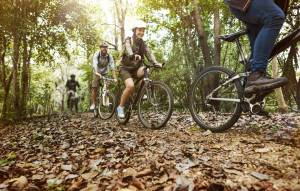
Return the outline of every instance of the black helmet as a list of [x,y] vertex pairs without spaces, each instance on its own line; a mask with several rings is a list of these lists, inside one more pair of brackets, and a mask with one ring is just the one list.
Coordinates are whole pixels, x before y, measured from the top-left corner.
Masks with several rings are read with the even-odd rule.
[[73,78],[75,77],[75,74],[71,74],[70,77]]

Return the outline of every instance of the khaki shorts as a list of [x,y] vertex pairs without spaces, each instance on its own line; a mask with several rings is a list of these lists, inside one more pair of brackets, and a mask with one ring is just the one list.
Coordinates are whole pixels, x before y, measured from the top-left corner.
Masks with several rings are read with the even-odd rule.
[[[93,75],[92,88],[99,88],[101,81],[100,77],[98,75],[94,74]],[[103,76],[105,76],[104,74]]]
[[138,79],[137,75],[138,69],[130,70],[121,68],[120,71],[121,77],[123,81],[124,81],[130,78],[137,79]]

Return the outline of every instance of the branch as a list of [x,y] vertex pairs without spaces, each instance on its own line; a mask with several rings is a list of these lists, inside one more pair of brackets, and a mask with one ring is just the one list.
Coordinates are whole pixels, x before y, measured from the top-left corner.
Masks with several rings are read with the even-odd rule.
[[101,37],[100,40],[105,42],[110,45],[114,47],[115,50],[117,50],[117,45],[114,44],[106,40],[103,40]]

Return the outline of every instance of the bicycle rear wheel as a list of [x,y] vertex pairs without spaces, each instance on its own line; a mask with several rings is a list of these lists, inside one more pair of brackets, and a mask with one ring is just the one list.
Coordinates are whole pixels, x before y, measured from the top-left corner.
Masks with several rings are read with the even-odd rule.
[[172,93],[170,89],[165,83],[156,81],[152,81],[142,89],[141,94],[139,98],[138,105],[138,115],[139,119],[144,126],[148,128],[158,129],[164,127],[170,118],[172,114],[173,110],[173,97]]
[[112,93],[106,93],[108,94],[104,96],[105,97],[101,96],[100,95],[99,99],[97,107],[98,113],[100,118],[104,120],[110,119],[113,115],[115,111],[116,100],[115,99],[114,95],[110,94]]
[[240,79],[230,80],[234,75],[234,72],[222,67],[214,66],[206,69],[200,73],[193,83],[191,88],[189,92],[189,108],[193,118],[200,127],[204,129],[210,130],[213,132],[221,132],[226,130],[234,125],[240,117],[242,110],[241,108],[242,90]]

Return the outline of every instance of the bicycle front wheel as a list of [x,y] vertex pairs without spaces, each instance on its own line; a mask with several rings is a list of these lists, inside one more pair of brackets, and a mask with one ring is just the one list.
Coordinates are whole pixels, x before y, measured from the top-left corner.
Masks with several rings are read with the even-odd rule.
[[206,69],[200,73],[193,83],[189,92],[189,108],[193,118],[198,125],[202,128],[209,130],[213,132],[221,132],[231,127],[236,123],[240,116],[242,111],[241,107],[242,89],[240,78],[235,79],[231,78],[235,75],[232,71],[222,67],[214,66]]
[[144,126],[148,128],[158,129],[164,127],[172,115],[174,102],[172,93],[170,89],[165,83],[156,81],[153,81],[148,84],[144,86],[141,92],[138,103],[138,115],[139,119]]
[[115,111],[116,102],[115,97],[115,96],[109,93],[108,92],[105,96],[101,96],[99,97],[98,108],[97,106],[99,117],[104,120],[110,119],[113,115]]

